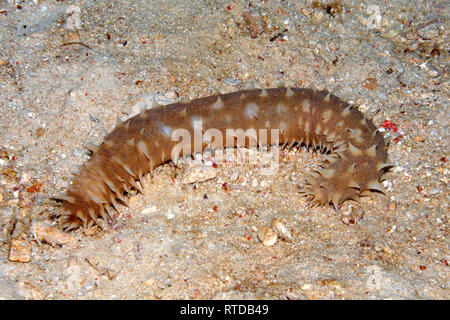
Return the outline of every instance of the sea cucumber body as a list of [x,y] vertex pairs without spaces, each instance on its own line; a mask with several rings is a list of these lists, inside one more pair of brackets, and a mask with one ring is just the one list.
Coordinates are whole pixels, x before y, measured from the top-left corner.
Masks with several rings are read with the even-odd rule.
[[[362,113],[329,93],[297,88],[277,88],[249,90],[197,99],[186,103],[177,103],[144,111],[140,114],[121,123],[109,134],[76,176],[66,195],[62,199],[65,211],[61,220],[63,228],[67,230],[82,226],[86,228],[94,224],[99,215],[106,219],[112,215],[112,209],[118,201],[125,202],[127,198],[123,195],[133,189],[141,190],[142,177],[159,165],[170,160],[173,148],[180,142],[170,139],[174,130],[183,128],[194,137],[195,122],[202,121],[202,130],[217,129],[225,137],[218,147],[231,147],[226,142],[227,129],[255,129],[259,139],[259,129],[279,129],[279,145],[288,146],[297,143],[315,147],[327,153],[326,160],[321,169],[311,172],[300,192],[309,198],[311,205],[323,205],[331,203],[335,208],[345,200],[358,198],[370,190],[382,190],[379,182],[386,166],[387,155],[384,139],[371,121],[367,120]],[[191,147],[194,152],[198,152],[198,141],[191,140]],[[237,142],[238,146],[248,146],[252,144],[249,138],[242,142]],[[268,134],[267,144],[273,144]],[[201,140],[200,149],[204,148],[205,143]]]

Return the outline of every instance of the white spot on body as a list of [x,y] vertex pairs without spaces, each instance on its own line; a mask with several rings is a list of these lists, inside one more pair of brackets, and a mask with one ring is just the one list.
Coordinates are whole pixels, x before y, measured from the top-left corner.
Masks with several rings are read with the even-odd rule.
[[348,170],[349,173],[353,173],[354,169],[356,166],[356,164],[352,164]]
[[375,144],[366,150],[366,154],[371,157],[376,157],[376,151],[377,145]]
[[225,117],[226,122],[228,123],[232,122],[233,118],[231,114],[225,114],[224,119]]
[[247,117],[247,118],[256,119],[257,119],[258,111],[259,111],[259,107],[257,104],[253,103],[248,103],[245,108],[245,113]]
[[138,140],[137,146],[136,144],[138,150],[142,153],[150,160],[150,156],[147,144],[142,140],[140,140],[139,142]]
[[316,135],[320,135],[322,129],[320,125],[321,124],[318,124],[314,132],[315,132]]
[[341,115],[343,116],[341,117],[346,117],[350,114],[351,110],[351,106],[347,106],[344,110]]
[[350,137],[353,141],[354,140],[359,143],[361,143],[365,140],[361,137],[362,131],[361,129],[346,129],[350,131]]
[[125,163],[119,158],[114,156],[113,158],[112,156],[112,160],[122,167],[125,171],[133,177],[135,177],[135,175],[129,166]]
[[350,141],[348,144],[350,153],[355,156],[358,156],[362,154],[362,151],[358,148],[354,146]]
[[218,97],[215,103],[212,105],[213,109],[217,109],[215,110],[221,109],[224,105],[220,97]]
[[280,131],[281,134],[285,134],[288,128],[288,126],[286,122],[282,121],[279,125]]
[[111,148],[114,144],[112,141],[108,140],[104,140],[103,142],[107,147]]
[[331,110],[328,110],[324,112],[322,116],[322,120],[324,124],[328,122],[330,120],[332,112]]
[[306,99],[302,101],[302,104],[303,112],[308,113],[310,112],[310,101],[307,99]]
[[172,128],[166,125],[162,124],[158,124],[158,126],[161,132],[163,132],[166,136],[170,137],[172,132]]
[[276,108],[277,113],[280,114],[285,113],[286,111],[286,106],[284,104],[280,103],[279,103]]
[[260,95],[258,96],[263,97],[267,97],[268,95],[268,93],[266,89],[262,89]]
[[352,188],[360,189],[360,185],[354,180],[352,178],[349,182],[348,186]]
[[307,135],[309,134],[310,130],[310,125],[309,121],[307,121],[305,126],[304,131],[306,134]]
[[294,91],[290,88],[287,88],[286,91],[286,97],[292,97],[294,95]]
[[317,171],[326,179],[329,179],[333,177],[335,173],[335,169],[322,169],[320,170]]

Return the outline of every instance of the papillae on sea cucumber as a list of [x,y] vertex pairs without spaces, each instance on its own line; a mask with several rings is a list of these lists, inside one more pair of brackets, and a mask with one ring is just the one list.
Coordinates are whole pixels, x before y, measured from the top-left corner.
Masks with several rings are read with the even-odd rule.
[[[217,147],[229,147],[226,137],[228,128],[255,129],[259,141],[261,129],[279,129],[279,141],[272,141],[269,134],[264,144],[288,147],[295,144],[311,146],[325,154],[325,161],[319,170],[310,172],[300,192],[309,200],[311,205],[332,205],[336,210],[342,202],[351,199],[356,200],[374,190],[383,191],[380,180],[388,167],[385,141],[373,123],[357,109],[326,92],[294,88],[273,88],[248,90],[196,99],[186,103],[176,103],[147,110],[119,124],[104,139],[75,177],[66,194],[60,198],[64,211],[60,220],[63,229],[68,230],[82,226],[86,228],[92,226],[100,216],[105,220],[112,216],[118,202],[126,203],[131,188],[142,192],[142,178],[157,166],[170,160],[173,148],[180,143],[170,138],[175,129],[182,128],[194,136],[195,122],[202,121],[203,131],[213,127],[226,138]],[[249,146],[250,139],[236,143],[236,147]],[[193,153],[203,151],[196,148],[197,141],[190,141]],[[200,149],[206,146],[200,142]]]

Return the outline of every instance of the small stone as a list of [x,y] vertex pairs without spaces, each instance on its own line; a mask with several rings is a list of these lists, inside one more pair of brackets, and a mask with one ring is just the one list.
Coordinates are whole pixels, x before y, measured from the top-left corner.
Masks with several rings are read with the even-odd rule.
[[305,284],[301,286],[301,289],[306,291],[307,290],[308,290],[313,286],[310,284]]
[[277,231],[279,236],[286,241],[290,241],[291,242],[294,240],[292,235],[291,233],[282,221],[278,218],[274,218],[272,221],[272,227]]
[[81,289],[82,284],[85,280],[86,279],[84,275],[83,274],[82,269],[79,262],[77,257],[72,257],[67,260],[67,263],[64,270],[64,274],[68,277],[65,280],[65,284],[70,292],[72,290],[77,290]]
[[423,63],[422,63],[419,65],[420,69],[426,72],[431,78],[435,78],[439,76],[439,72],[433,67],[429,65],[428,66],[428,61]]
[[390,211],[395,211],[397,207],[397,202],[393,200],[394,201],[390,201],[388,205],[389,212]]
[[258,237],[265,247],[266,246],[273,246],[277,242],[278,236],[276,232],[271,228],[267,227],[262,227],[258,233]]
[[176,101],[178,100],[179,96],[177,93],[178,92],[173,91],[169,91],[167,92],[166,92],[164,96],[171,101],[175,102]]
[[175,214],[171,212],[167,212],[166,214],[166,218],[169,220],[173,219],[175,216]]
[[151,288],[153,287],[156,281],[155,280],[155,279],[150,278],[144,281],[143,282],[143,283],[146,287]]
[[197,165],[192,167],[191,167],[187,170],[182,179],[182,183],[185,184],[190,184],[198,182],[202,182],[215,178],[217,175],[217,170],[213,167],[206,166],[202,165]]
[[27,263],[31,261],[31,244],[25,239],[11,239],[11,243],[9,255],[9,260],[14,262],[18,262]]
[[157,210],[156,206],[154,204],[152,207],[148,207],[143,209],[141,212],[141,214],[145,215],[156,212]]
[[227,84],[232,85],[237,85],[242,83],[242,81],[238,79],[227,78],[223,81]]
[[374,250],[377,252],[383,251],[382,250],[382,245],[380,243],[376,243],[374,246]]
[[254,9],[250,10],[248,10],[244,12],[243,16],[246,23],[250,31],[251,38],[256,38],[265,31],[264,22],[263,18],[261,14],[258,10]]
[[101,229],[98,225],[94,225],[94,226],[88,228],[84,230],[84,234],[87,236],[91,237],[96,235],[97,234],[101,231]]
[[111,269],[105,268],[100,274],[100,275],[104,275],[109,279],[107,280],[112,280],[117,277],[117,273],[116,271]]
[[79,34],[78,30],[74,30],[76,31],[70,31],[63,35],[63,43],[64,45],[77,43],[81,43],[80,35]]
[[438,188],[434,188],[430,190],[429,195],[435,195],[441,192],[442,191]]
[[74,247],[76,244],[76,239],[72,236],[68,234],[63,232],[59,229],[48,224],[40,221],[32,221],[31,231],[34,237],[39,243],[43,241],[53,246],[58,245],[66,245]]
[[142,246],[141,242],[137,241],[135,241],[133,245],[133,249],[134,255],[136,260],[141,260],[142,258]]
[[344,224],[349,225],[353,225],[355,224],[364,217],[364,210],[358,206],[354,207],[353,205],[348,205],[350,206],[344,208],[343,207],[341,220]]
[[362,84],[363,87],[369,90],[374,90],[378,87],[378,83],[376,79],[374,78],[368,78],[364,80]]
[[431,40],[431,39],[439,37],[440,32],[441,28],[443,32],[444,32],[446,28],[444,24],[439,22],[435,22],[437,23],[432,23],[421,28],[417,31],[417,34],[422,38],[426,40]]

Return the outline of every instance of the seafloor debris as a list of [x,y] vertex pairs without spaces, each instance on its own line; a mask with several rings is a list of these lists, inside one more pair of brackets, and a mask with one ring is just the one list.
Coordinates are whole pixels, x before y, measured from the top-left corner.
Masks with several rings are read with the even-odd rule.
[[263,18],[259,10],[253,9],[244,12],[243,16],[246,23],[250,31],[251,38],[256,38],[265,31],[264,19]]
[[26,263],[31,261],[31,246],[30,242],[26,239],[17,238],[15,239],[11,239],[11,244],[9,254],[9,260],[15,262],[21,262]]

